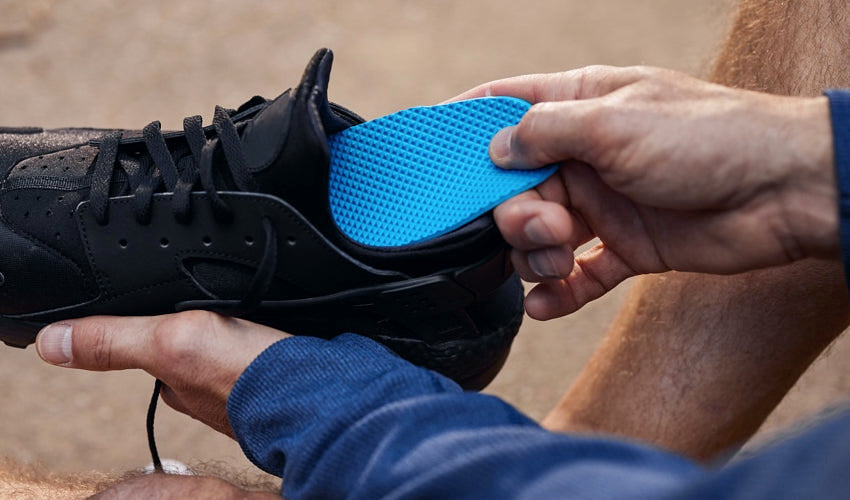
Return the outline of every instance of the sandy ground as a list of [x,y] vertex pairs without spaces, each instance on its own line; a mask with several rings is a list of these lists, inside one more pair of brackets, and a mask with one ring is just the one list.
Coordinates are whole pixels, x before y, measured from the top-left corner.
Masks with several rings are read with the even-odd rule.
[[[560,0],[519,2],[508,0],[388,0],[364,2],[224,1],[0,0],[0,125],[140,127],[157,118],[167,127],[180,127],[182,117],[202,112],[208,122],[215,104],[234,107],[254,94],[273,96],[295,83],[314,49],[328,45],[338,56],[330,91],[333,99],[371,118],[407,107],[438,102],[484,81],[522,73],[555,71],[590,64],[646,64],[666,66],[700,75],[725,26],[725,0]],[[23,351],[0,346],[0,455],[27,462],[37,461],[56,471],[121,470],[139,467],[148,462],[143,418],[153,380],[141,373],[78,373],[42,365],[32,348]],[[504,370],[488,390],[540,419],[566,389],[596,345],[625,295],[625,286],[570,317],[544,324],[527,320]],[[850,392],[850,344],[841,341],[806,376],[768,422],[767,432],[789,424]],[[159,414],[158,433],[162,455],[190,462],[213,461],[248,466],[235,443],[164,407]]]

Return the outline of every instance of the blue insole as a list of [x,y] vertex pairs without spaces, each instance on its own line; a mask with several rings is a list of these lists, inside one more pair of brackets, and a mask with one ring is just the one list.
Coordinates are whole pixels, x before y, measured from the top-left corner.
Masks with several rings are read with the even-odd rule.
[[331,213],[337,225],[349,238],[369,246],[396,247],[428,240],[449,232],[479,217],[503,201],[542,182],[556,170],[554,166],[533,170],[502,170],[491,162],[488,153],[489,141],[499,129],[518,123],[531,105],[520,99],[508,97],[488,97],[428,107],[411,108],[349,128],[329,137],[330,159],[329,193]]

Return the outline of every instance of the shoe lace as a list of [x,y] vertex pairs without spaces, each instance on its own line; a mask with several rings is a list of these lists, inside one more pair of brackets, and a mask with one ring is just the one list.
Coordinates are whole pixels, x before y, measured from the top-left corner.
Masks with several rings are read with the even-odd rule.
[[[122,131],[110,133],[101,140],[92,178],[89,200],[97,224],[105,225],[108,221],[108,210],[110,191],[115,174],[119,168],[123,169],[133,192],[135,219],[141,224],[148,224],[151,219],[154,193],[165,191],[172,193],[172,212],[179,222],[186,224],[191,220],[191,193],[199,186],[207,195],[215,217],[221,220],[232,220],[232,209],[219,194],[215,184],[214,157],[219,147],[223,153],[233,183],[240,191],[257,191],[256,183],[248,170],[246,158],[236,127],[229,111],[217,106],[212,120],[217,136],[208,140],[200,116],[185,117],[183,124],[184,135],[189,151],[175,160],[157,121],[147,124],[142,133],[148,156],[141,156],[138,163],[120,161],[118,155],[123,137]],[[263,216],[262,220],[265,236],[265,244],[262,257],[246,293],[237,305],[220,308],[216,312],[236,316],[247,314],[258,306],[271,286],[276,268],[278,251],[276,231],[268,216]],[[149,447],[155,471],[164,472],[156,445],[154,433],[154,421],[157,404],[163,383],[157,378],[147,413],[146,426]]]
[[159,122],[155,121],[147,125],[142,133],[148,156],[141,156],[138,164],[118,161],[118,153],[124,133],[120,131],[111,133],[102,138],[92,177],[90,203],[97,222],[105,225],[108,220],[108,202],[114,174],[120,168],[126,172],[134,197],[134,211],[137,222],[147,224],[150,220],[153,194],[164,190],[173,193],[172,209],[175,216],[181,223],[187,223],[191,216],[191,193],[200,179],[200,185],[208,196],[217,217],[226,221],[232,214],[231,209],[218,193],[214,180],[214,157],[218,147],[223,151],[230,176],[238,189],[242,191],[257,191],[256,184],[247,167],[247,162],[236,127],[228,111],[216,106],[213,122],[217,137],[207,140],[200,115],[185,118],[183,124],[184,135],[190,154],[184,154],[176,161],[168,147]]

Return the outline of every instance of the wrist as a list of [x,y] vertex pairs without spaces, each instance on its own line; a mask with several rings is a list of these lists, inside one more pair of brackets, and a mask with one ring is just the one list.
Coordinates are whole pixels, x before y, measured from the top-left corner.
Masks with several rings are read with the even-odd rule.
[[790,99],[786,110],[787,144],[780,149],[785,156],[788,173],[783,191],[785,195],[780,199],[786,216],[789,241],[793,241],[806,257],[838,258],[840,245],[839,232],[839,212],[838,208],[839,192],[836,176],[834,147],[829,102],[826,97]]

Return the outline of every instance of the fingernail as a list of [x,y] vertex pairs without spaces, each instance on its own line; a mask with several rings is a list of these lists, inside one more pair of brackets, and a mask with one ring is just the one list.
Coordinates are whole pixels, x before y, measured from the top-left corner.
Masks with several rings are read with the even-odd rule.
[[530,242],[539,245],[554,245],[558,244],[554,235],[548,226],[544,223],[540,217],[532,217],[526,224],[524,228],[525,233]]
[[72,337],[72,326],[65,324],[51,324],[41,330],[37,338],[37,350],[41,358],[47,362],[56,365],[62,365],[70,363],[72,359],[72,351],[71,347]]
[[528,253],[528,262],[530,267],[536,274],[542,278],[559,278],[558,274],[557,267],[551,254],[548,250],[540,250]]
[[503,164],[510,154],[510,144],[514,126],[506,128],[502,129],[493,136],[490,143],[490,156],[494,163]]

